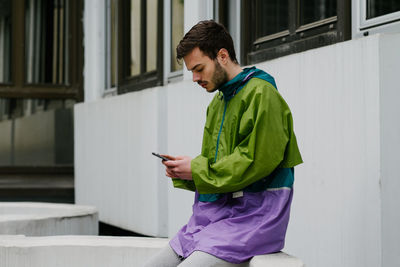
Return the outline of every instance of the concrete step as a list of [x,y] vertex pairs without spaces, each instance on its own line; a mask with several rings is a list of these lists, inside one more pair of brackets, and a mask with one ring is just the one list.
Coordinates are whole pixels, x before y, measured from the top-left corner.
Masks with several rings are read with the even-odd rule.
[[[124,267],[140,267],[159,250],[168,244],[168,240],[160,238],[128,237],[83,236],[34,237],[14,236],[4,236],[0,238],[0,266],[5,267],[89,267],[93,266],[100,267],[109,267],[113,266]],[[250,261],[248,267],[304,267],[302,261],[285,253],[281,252],[273,254],[257,256]]]
[[38,236],[61,235],[98,235],[98,211],[93,207],[68,204],[44,203],[9,202],[2,202],[0,205],[0,235],[17,235]]

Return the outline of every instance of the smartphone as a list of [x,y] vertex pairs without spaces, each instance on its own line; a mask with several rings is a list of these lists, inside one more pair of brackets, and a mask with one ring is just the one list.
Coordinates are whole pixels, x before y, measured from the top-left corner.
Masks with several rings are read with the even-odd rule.
[[152,155],[156,156],[157,157],[158,157],[164,161],[168,161],[169,159],[156,153],[152,152]]

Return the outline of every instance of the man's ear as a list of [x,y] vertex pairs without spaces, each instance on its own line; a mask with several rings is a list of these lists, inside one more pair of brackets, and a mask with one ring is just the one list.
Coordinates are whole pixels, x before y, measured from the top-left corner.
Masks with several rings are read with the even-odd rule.
[[228,51],[224,48],[222,48],[218,51],[217,56],[217,58],[220,64],[226,65],[229,59],[230,59]]

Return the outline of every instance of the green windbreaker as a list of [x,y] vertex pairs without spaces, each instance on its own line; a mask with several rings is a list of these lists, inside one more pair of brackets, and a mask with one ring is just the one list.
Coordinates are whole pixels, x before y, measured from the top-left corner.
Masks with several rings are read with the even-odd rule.
[[292,168],[302,162],[293,128],[293,121],[290,109],[277,90],[274,79],[268,74],[254,67],[245,69],[233,79],[225,84],[219,89],[221,93],[216,95],[208,106],[206,122],[204,129],[202,148],[201,154],[191,161],[191,166],[193,181],[173,179],[173,183],[175,187],[199,192],[200,200],[203,194],[205,201],[213,201],[218,199],[218,193],[236,192],[248,188],[261,187],[256,183],[270,176],[269,183],[278,169]]

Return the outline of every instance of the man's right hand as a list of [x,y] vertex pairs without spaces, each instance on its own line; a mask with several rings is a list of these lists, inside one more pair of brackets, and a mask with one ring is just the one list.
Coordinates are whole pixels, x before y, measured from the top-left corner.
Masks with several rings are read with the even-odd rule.
[[167,161],[162,161],[162,162],[166,167],[166,176],[170,177],[171,178],[176,178],[184,180],[192,180],[191,165],[191,158],[187,156],[183,156],[173,157],[169,155],[161,155],[170,159],[172,160]]

